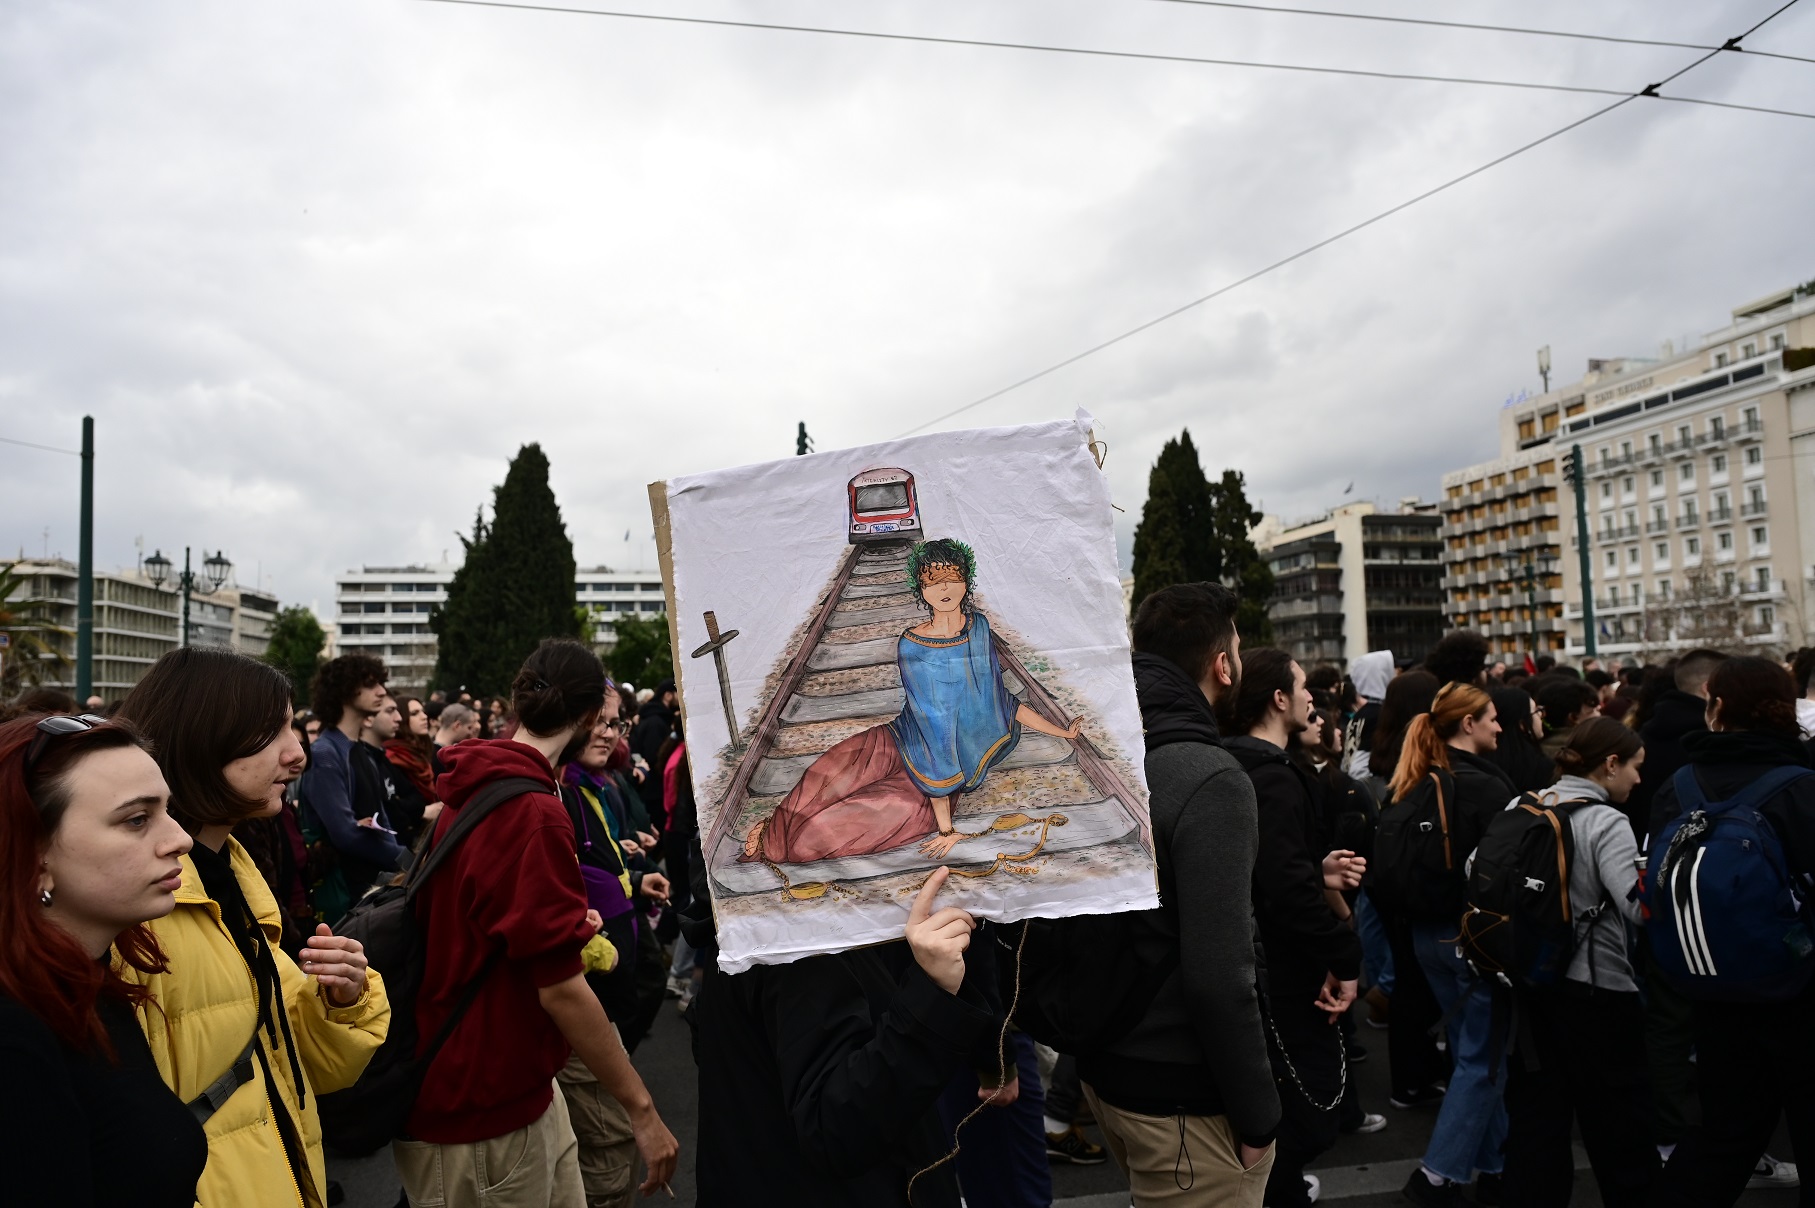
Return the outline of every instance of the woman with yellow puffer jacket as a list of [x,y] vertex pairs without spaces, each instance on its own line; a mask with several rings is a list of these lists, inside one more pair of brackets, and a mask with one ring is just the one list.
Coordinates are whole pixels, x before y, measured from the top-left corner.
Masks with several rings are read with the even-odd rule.
[[209,1156],[196,1194],[199,1208],[325,1208],[327,1185],[316,1096],[353,1085],[388,1032],[389,1008],[379,976],[367,970],[362,945],[318,925],[295,962],[278,947],[282,929],[277,902],[247,851],[230,834],[237,821],[274,814],[282,805],[284,787],[302,773],[303,752],[290,724],[290,684],[276,668],[226,649],[191,647],[165,654],[128,696],[120,711],[150,740],[171,792],[170,811],[195,837],[173,912],[152,927],[169,961],[167,974],[121,973],[149,985],[153,1003],[139,1013],[157,1066],[168,1086],[203,1117]]

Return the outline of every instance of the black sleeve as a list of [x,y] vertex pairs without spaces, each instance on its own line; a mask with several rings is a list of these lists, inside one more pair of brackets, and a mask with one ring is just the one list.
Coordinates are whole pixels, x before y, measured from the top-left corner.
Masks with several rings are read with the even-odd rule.
[[765,1024],[777,1063],[784,1100],[802,1155],[810,1165],[834,1177],[847,1178],[862,1173],[897,1151],[902,1137],[914,1131],[955,1073],[964,1066],[992,1018],[970,975],[957,995],[946,994],[910,961],[885,1012],[873,1021],[868,997],[841,957],[811,957],[780,968],[765,1002]]
[[1250,884],[1256,860],[1256,798],[1248,775],[1233,769],[1208,776],[1191,795],[1165,842],[1177,904],[1181,985],[1200,1044],[1237,1136],[1251,1145],[1263,1146],[1272,1140],[1281,1118],[1281,1104],[1268,1059],[1256,989],[1256,957]]
[[91,1168],[99,1156],[91,1152],[89,1122],[77,1099],[61,1054],[30,1037],[0,1037],[0,1070],[4,1070],[4,1094],[0,1094],[0,1160],[6,1173],[7,1201],[22,1204],[54,1204],[67,1208],[92,1208],[95,1202]]
[[1306,836],[1311,829],[1306,814],[1312,806],[1291,769],[1271,766],[1256,789],[1264,794],[1259,810],[1259,843],[1253,878],[1254,897],[1264,934],[1291,935],[1294,945],[1343,981],[1359,978],[1362,948],[1358,934],[1338,919],[1324,896],[1321,863],[1324,853],[1314,853],[1307,847]]

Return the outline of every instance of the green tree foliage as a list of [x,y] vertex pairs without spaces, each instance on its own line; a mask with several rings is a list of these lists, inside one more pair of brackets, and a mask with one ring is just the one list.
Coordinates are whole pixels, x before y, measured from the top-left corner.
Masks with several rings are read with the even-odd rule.
[[653,688],[664,680],[674,678],[673,662],[668,624],[664,617],[644,617],[625,614],[608,623],[617,640],[604,659],[615,681],[634,684],[638,688]]
[[494,494],[493,517],[488,525],[482,510],[476,517],[471,538],[462,538],[466,554],[449,587],[447,601],[430,616],[430,626],[438,636],[437,685],[447,689],[465,688],[477,694],[504,694],[527,656],[544,637],[579,637],[580,625],[575,606],[575,563],[572,545],[549,483],[549,462],[538,444],[523,445]]
[[1241,598],[1236,624],[1245,641],[1270,642],[1272,633],[1267,611],[1273,585],[1272,573],[1249,538],[1249,529],[1262,518],[1245,497],[1245,478],[1239,471],[1225,470],[1217,483],[1208,481],[1188,430],[1165,444],[1150,474],[1148,495],[1135,534],[1133,560],[1135,606],[1154,591],[1178,583],[1216,581],[1236,588]]
[[1234,588],[1239,594],[1237,629],[1247,643],[1258,644],[1271,643],[1273,635],[1268,610],[1274,587],[1273,573],[1250,539],[1251,528],[1261,520],[1263,514],[1252,507],[1246,496],[1244,474],[1226,468],[1219,483],[1212,486],[1213,510],[1212,535],[1216,578]]
[[26,578],[15,571],[16,563],[0,564],[0,631],[9,637],[9,648],[0,652],[0,699],[7,699],[24,688],[42,683],[47,672],[65,673],[72,668],[72,661],[64,651],[65,640],[73,638],[73,631],[56,623],[41,603],[24,603],[20,598],[29,592]]
[[1210,551],[1211,500],[1209,487],[1194,444],[1187,429],[1180,437],[1166,442],[1150,473],[1148,495],[1133,540],[1134,606],[1154,592],[1169,585],[1214,579],[1207,556]]
[[321,656],[325,645],[325,632],[311,610],[301,606],[291,606],[280,610],[275,619],[264,660],[283,671],[291,683],[293,700],[299,705],[306,701],[314,675],[322,660]]

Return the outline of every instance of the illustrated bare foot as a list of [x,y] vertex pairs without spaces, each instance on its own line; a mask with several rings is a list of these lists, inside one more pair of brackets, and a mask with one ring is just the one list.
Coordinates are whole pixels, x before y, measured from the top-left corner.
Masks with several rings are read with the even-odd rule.
[[743,852],[746,859],[756,859],[759,854],[762,834],[766,826],[766,820],[757,823],[752,827],[746,838],[743,848]]

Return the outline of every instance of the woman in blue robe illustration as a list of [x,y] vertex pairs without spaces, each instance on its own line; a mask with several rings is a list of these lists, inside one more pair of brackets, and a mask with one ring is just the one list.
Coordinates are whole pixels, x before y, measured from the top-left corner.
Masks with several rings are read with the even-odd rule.
[[961,793],[979,788],[988,772],[1014,751],[1024,729],[1070,740],[1081,732],[1082,718],[1060,728],[1008,693],[987,617],[973,606],[975,558],[970,546],[943,538],[914,546],[906,566],[909,584],[931,616],[900,635],[897,654],[905,700],[901,714],[892,721],[846,738],[817,758],[767,821],[755,825],[745,840],[743,859],[792,864],[886,851],[920,839],[921,854],[942,860],[963,837],[953,824],[953,804]]

